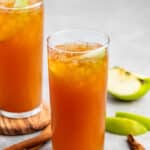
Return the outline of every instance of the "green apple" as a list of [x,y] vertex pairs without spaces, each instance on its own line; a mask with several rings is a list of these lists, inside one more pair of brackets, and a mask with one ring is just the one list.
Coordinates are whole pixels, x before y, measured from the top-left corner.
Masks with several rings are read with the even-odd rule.
[[147,132],[147,128],[141,124],[136,121],[130,119],[118,117],[109,117],[107,118],[106,119],[106,131],[109,132],[116,134],[123,135],[127,135],[131,134],[135,135],[139,135],[143,134]]
[[16,0],[15,3],[14,7],[26,7],[28,4],[28,0]]
[[113,68],[109,70],[108,90],[109,93],[116,98],[120,100],[129,101],[131,101],[139,99],[145,95],[150,89],[150,78],[144,78],[140,77],[133,73],[129,72],[126,70],[120,67],[113,67]]
[[81,55],[81,58],[91,58],[95,57],[102,58],[105,56],[107,51],[105,47],[101,47],[99,48],[98,48],[95,50],[90,51],[83,55]]
[[116,112],[116,117],[121,117],[131,119],[136,121],[142,124],[149,130],[150,130],[150,118],[140,115],[132,113],[124,112]]

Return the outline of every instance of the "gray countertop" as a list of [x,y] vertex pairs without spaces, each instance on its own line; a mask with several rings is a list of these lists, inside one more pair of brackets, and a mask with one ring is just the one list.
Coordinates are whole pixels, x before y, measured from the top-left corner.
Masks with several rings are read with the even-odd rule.
[[[93,29],[106,32],[110,35],[111,41],[109,50],[110,58],[110,66],[119,65],[129,69],[129,70],[144,74],[145,75],[150,76],[150,71],[149,67],[150,63],[150,1],[148,0],[95,0],[48,0],[44,2],[46,7],[45,20],[45,39],[50,34],[58,30],[66,29],[71,28],[80,28]],[[150,94],[147,94],[145,97],[138,101],[130,103],[125,103],[113,100],[111,97],[108,97],[107,104],[107,116],[113,115],[117,111],[125,111],[134,112],[145,115],[150,116]],[[126,137],[110,134],[106,133],[105,150],[129,150],[129,149],[126,143]],[[12,137],[4,136],[0,136],[0,150],[9,145],[36,135],[37,133],[29,135]],[[48,88],[47,69],[46,48],[44,48],[44,64],[43,87],[43,99],[48,102],[49,97]],[[145,145],[146,150],[150,150],[150,133],[141,136],[135,137]],[[50,150],[50,145],[48,142],[41,150]]]

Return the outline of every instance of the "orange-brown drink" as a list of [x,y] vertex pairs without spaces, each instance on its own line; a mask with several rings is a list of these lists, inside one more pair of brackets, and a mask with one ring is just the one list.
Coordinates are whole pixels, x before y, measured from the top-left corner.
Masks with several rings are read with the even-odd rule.
[[40,111],[41,98],[42,68],[43,29],[43,4],[41,0],[1,0],[0,5],[0,104],[1,114],[7,117],[16,118],[28,117],[34,115]]
[[109,42],[108,36],[92,31],[72,30],[67,30],[55,34],[48,39],[48,50],[49,54],[48,59],[49,70],[50,88],[50,97],[52,117],[52,129],[53,133],[52,140],[52,144],[53,150],[103,150],[104,142],[105,120],[106,87],[107,83],[107,70],[108,60],[107,49]]

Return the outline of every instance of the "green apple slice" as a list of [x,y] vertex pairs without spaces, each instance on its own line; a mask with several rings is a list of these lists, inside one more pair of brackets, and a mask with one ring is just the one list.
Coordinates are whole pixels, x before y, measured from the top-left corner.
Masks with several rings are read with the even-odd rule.
[[141,124],[133,120],[125,118],[115,117],[108,117],[106,120],[106,131],[109,132],[116,134],[123,135],[128,135],[130,134],[135,135],[139,135],[143,134],[147,132],[147,128]]
[[26,7],[28,4],[28,0],[16,0],[14,7]]
[[133,73],[129,72],[126,70],[122,68],[118,67],[113,67],[113,68],[109,70],[108,90],[109,93],[116,98],[120,100],[129,101],[136,100],[144,96],[150,89],[150,80],[147,78],[142,78],[137,76]]
[[106,55],[106,48],[104,47],[99,47],[101,48],[97,48],[97,49],[92,51],[92,50],[85,54],[80,57],[82,58],[91,58],[95,57],[102,58]]
[[136,121],[142,124],[149,130],[150,130],[150,118],[140,115],[132,113],[124,112],[116,112],[116,117],[121,117],[131,119]]

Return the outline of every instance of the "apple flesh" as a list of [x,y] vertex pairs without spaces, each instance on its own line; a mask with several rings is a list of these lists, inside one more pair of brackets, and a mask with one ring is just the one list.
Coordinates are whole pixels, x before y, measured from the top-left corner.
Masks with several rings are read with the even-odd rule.
[[131,101],[139,99],[145,95],[150,89],[150,79],[148,78],[142,78],[137,76],[133,73],[129,72],[126,70],[122,68],[118,67],[113,67],[113,68],[109,70],[108,90],[109,93],[116,98],[120,100],[129,101]]

